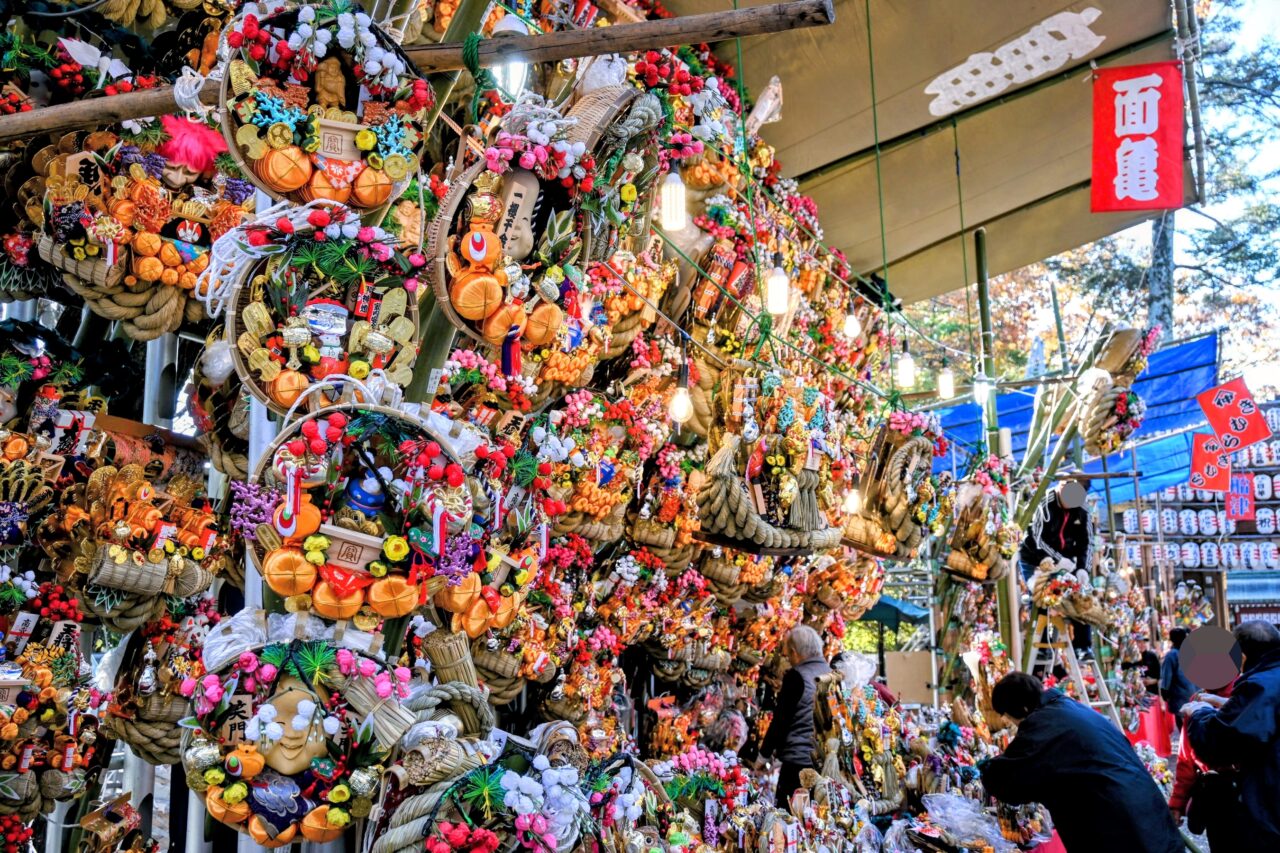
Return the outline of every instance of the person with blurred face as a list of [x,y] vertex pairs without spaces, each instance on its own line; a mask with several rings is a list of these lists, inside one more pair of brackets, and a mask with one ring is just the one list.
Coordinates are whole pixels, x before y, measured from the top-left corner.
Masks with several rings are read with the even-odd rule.
[[791,796],[800,786],[800,774],[803,769],[816,767],[815,701],[818,678],[832,671],[823,656],[823,644],[820,635],[811,628],[801,625],[792,629],[784,640],[783,650],[791,666],[783,677],[778,696],[778,704],[760,752],[762,757],[773,757],[781,763],[776,793],[776,805],[785,809]]

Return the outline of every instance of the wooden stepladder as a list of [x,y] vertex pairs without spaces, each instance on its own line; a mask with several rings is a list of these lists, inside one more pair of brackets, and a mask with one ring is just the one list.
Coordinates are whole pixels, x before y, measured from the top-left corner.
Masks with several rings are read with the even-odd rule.
[[[1035,612],[1035,622],[1026,647],[1023,671],[1031,672],[1034,666],[1045,665],[1051,670],[1056,662],[1061,662],[1066,669],[1080,700],[1107,715],[1119,729],[1123,727],[1106,681],[1096,660],[1085,661],[1097,687],[1097,699],[1091,698],[1080,663],[1071,644],[1064,618],[1053,610],[1046,612],[1037,608]],[[1049,651],[1047,662],[1041,654],[1042,649]]]

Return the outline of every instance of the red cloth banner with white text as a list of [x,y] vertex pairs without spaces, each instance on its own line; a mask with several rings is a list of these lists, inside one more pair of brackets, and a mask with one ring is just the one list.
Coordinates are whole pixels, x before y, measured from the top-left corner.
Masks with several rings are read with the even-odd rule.
[[1173,209],[1183,205],[1183,176],[1184,116],[1181,62],[1170,61],[1140,65],[1097,69],[1093,79],[1093,128],[1091,206],[1092,212]]
[[1238,378],[1196,395],[1210,425],[1226,453],[1235,453],[1272,436],[1264,414],[1254,400],[1243,378]]
[[1222,446],[1217,437],[1211,434],[1196,433],[1192,435],[1193,441],[1190,483],[1194,488],[1216,492],[1228,492],[1230,485],[1229,454],[1223,452]]

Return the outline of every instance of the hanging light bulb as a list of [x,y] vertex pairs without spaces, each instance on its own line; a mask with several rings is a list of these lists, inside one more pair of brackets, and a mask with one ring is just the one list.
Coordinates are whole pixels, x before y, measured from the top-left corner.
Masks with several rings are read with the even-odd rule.
[[849,489],[845,496],[843,504],[843,509],[845,513],[852,514],[858,512],[861,507],[861,496],[856,486]]
[[769,273],[766,280],[766,311],[775,316],[784,314],[788,311],[790,302],[790,280],[783,266],[782,254],[778,253],[774,258],[774,267]]
[[862,333],[862,324],[856,312],[856,306],[852,303],[844,319],[843,331],[845,336],[851,339],[856,338]]
[[914,386],[916,381],[916,367],[914,359],[909,351],[908,342],[904,339],[902,345],[902,352],[897,364],[897,383],[904,388],[910,388]]
[[[528,78],[528,65],[513,56],[493,68],[495,79],[502,92],[513,100],[517,100],[524,88]],[[494,27],[491,34],[496,37],[503,34],[528,35],[528,28],[515,14],[506,14]]]
[[972,383],[972,392],[974,401],[981,406],[985,406],[991,391],[991,381],[981,369],[973,378]]
[[673,232],[684,229],[687,223],[686,200],[686,189],[677,169],[673,167],[662,183],[660,191],[660,220],[663,231]]
[[942,363],[942,367],[937,378],[937,384],[938,394],[940,399],[951,399],[955,394],[955,387],[954,374],[945,357]]
[[680,425],[687,423],[693,417],[693,406],[690,394],[689,383],[688,364],[682,353],[681,363],[679,369],[677,387],[669,403],[669,414],[673,422]]

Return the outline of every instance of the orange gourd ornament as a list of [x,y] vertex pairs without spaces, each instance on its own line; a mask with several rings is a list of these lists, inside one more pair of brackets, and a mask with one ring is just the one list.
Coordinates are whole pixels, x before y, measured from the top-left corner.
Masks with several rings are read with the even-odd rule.
[[254,815],[250,820],[248,826],[250,835],[255,842],[265,848],[277,848],[285,846],[293,842],[298,833],[298,826],[295,822],[291,824],[272,838],[268,825],[260,816]]
[[378,614],[388,619],[405,616],[412,612],[418,603],[419,590],[416,584],[410,584],[405,577],[393,575],[376,581],[369,589],[367,595],[369,606]]
[[356,206],[364,208],[374,208],[386,203],[390,198],[393,190],[392,181],[383,170],[367,167],[361,171],[353,183],[351,194],[351,203]]
[[336,621],[350,619],[358,613],[364,601],[364,591],[358,589],[347,595],[342,595],[327,582],[322,580],[315,587],[312,592],[312,610],[318,615],[324,618]]
[[316,169],[306,185],[298,193],[304,201],[312,201],[318,199],[323,199],[345,204],[352,196],[352,188],[350,184],[340,188],[333,185],[328,176],[322,169]]
[[538,305],[529,313],[528,321],[523,333],[523,340],[532,346],[539,346],[552,342],[563,322],[563,311],[555,304],[544,302]]
[[295,370],[285,368],[270,382],[267,391],[269,397],[276,403],[285,408],[290,407],[309,386],[310,382],[306,375]]
[[314,170],[308,155],[299,147],[294,144],[278,149],[268,149],[260,159],[254,162],[252,167],[255,173],[267,186],[279,193],[290,193],[298,190],[307,184]]
[[502,253],[502,244],[494,228],[501,211],[500,201],[492,190],[499,177],[490,172],[485,172],[475,180],[476,190],[468,200],[469,231],[458,241],[456,256],[450,258],[449,266],[456,272],[450,291],[450,300],[460,317],[474,321],[482,321],[496,311],[502,303],[504,296],[505,275],[498,269]]
[[301,823],[301,831],[304,838],[315,843],[325,843],[336,840],[343,834],[343,827],[330,824],[328,820],[329,805],[322,805],[315,808],[304,817]]
[[271,590],[283,597],[288,597],[308,593],[315,586],[317,575],[316,567],[309,562],[299,548],[286,547],[270,552],[263,561],[262,570],[263,579]]
[[501,344],[506,338],[513,326],[518,328],[522,335],[529,320],[521,305],[515,304],[504,304],[485,319],[482,325],[482,335],[487,342],[496,346]]

